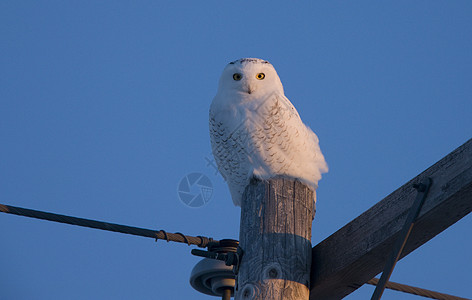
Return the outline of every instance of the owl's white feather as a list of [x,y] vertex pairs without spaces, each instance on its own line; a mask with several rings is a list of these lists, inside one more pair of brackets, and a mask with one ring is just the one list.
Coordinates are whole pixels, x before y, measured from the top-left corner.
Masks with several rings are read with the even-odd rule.
[[252,58],[246,58],[229,63],[224,70],[220,78],[217,94],[214,98],[210,108],[210,135],[212,150],[219,170],[229,187],[234,204],[240,206],[243,193],[252,176],[262,179],[268,179],[278,175],[299,179],[311,188],[316,189],[322,173],[328,172],[328,168],[323,155],[320,150],[318,138],[309,127],[303,123],[298,113],[290,101],[285,97],[282,84],[273,66],[268,61]]

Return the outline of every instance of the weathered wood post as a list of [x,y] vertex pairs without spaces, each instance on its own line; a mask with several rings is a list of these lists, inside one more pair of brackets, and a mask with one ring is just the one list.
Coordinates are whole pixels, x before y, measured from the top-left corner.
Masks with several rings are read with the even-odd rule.
[[263,300],[282,299],[287,300],[302,299],[309,300],[310,271],[311,263],[311,233],[312,223],[315,211],[315,192],[297,180],[282,178],[274,178],[266,181],[252,180],[244,194],[241,207],[240,247],[242,248],[243,254],[237,277],[235,299],[242,300]]

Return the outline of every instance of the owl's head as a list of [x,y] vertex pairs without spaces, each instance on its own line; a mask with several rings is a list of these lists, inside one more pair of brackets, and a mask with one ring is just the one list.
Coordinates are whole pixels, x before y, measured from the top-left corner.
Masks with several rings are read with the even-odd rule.
[[283,95],[283,87],[279,77],[273,66],[267,61],[256,58],[244,58],[229,63],[224,69],[219,81],[218,94],[238,94],[244,97],[245,96],[262,96],[270,93],[279,92]]

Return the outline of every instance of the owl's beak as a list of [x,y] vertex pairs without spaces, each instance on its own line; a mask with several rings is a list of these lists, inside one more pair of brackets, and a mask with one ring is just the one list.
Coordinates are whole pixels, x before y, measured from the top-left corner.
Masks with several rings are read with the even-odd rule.
[[249,84],[247,84],[246,89],[247,93],[250,94],[254,92],[255,91],[255,87],[254,87]]

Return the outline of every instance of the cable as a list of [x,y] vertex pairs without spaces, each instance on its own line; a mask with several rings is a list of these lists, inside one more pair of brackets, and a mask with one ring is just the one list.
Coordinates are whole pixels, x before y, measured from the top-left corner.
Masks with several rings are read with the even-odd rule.
[[196,245],[202,248],[206,248],[209,244],[218,243],[218,241],[211,238],[199,236],[196,237],[183,235],[182,233],[169,233],[163,230],[156,231],[147,229],[92,220],[57,214],[18,207],[0,204],[0,212],[12,214],[56,222],[97,229],[122,233],[151,238],[158,240],[158,239],[176,242]]
[[[470,300],[470,299],[454,296],[433,291],[420,288],[402,284],[394,282],[388,281],[385,286],[386,288],[398,291],[416,295],[428,298],[442,300]],[[379,282],[379,278],[373,278],[367,282],[368,284],[375,285]]]

